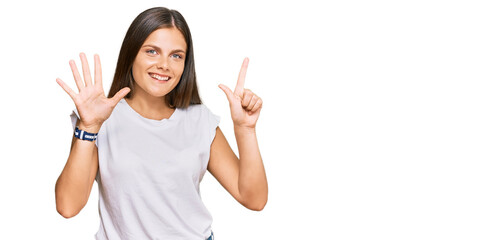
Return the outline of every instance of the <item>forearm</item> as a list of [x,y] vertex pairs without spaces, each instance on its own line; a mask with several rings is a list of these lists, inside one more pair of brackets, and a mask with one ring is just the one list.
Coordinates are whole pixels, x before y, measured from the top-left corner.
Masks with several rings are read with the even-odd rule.
[[234,127],[234,129],[238,148],[240,161],[239,162],[239,176],[238,183],[239,191],[245,202],[253,208],[262,209],[265,205],[267,201],[268,187],[264,166],[259,150],[255,129]]
[[95,143],[90,141],[76,140],[73,145],[66,164],[61,174],[56,183],[55,191],[56,195],[56,204],[58,212],[65,217],[71,217],[75,215],[84,207],[87,202],[97,170],[97,163],[93,158],[93,154],[96,154]]

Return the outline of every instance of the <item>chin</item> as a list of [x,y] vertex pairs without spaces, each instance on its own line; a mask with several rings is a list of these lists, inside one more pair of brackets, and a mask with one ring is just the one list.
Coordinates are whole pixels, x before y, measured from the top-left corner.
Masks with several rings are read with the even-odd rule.
[[143,90],[144,93],[156,98],[163,97],[164,97],[172,91],[174,90],[178,83],[178,81],[173,85],[169,83],[165,83],[168,85],[164,86],[161,86],[154,84],[145,83],[143,88],[140,84],[135,84],[139,89]]
[[157,97],[163,97],[167,95],[172,91],[174,90],[172,89],[171,89],[167,91],[165,90],[163,91],[159,89],[155,89],[154,91],[153,89],[150,91],[147,92],[152,96]]
[[149,92],[150,95],[154,97],[164,97],[171,92]]

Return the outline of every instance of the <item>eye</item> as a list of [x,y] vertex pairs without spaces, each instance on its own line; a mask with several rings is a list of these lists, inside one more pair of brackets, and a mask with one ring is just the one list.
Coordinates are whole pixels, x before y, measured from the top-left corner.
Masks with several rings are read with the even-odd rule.
[[176,54],[171,55],[175,58],[179,59],[183,59],[184,58],[180,55],[178,54]]
[[145,51],[150,54],[157,54],[157,51],[152,49]]

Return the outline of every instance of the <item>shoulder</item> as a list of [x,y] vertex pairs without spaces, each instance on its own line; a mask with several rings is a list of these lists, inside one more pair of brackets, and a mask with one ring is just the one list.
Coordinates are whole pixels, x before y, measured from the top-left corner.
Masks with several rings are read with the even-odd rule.
[[195,104],[191,105],[183,110],[190,114],[196,114],[207,113],[209,110],[207,106],[203,104]]
[[210,119],[218,118],[217,117],[206,105],[202,104],[193,104],[195,105],[191,105],[185,110],[186,112],[186,116],[195,120]]

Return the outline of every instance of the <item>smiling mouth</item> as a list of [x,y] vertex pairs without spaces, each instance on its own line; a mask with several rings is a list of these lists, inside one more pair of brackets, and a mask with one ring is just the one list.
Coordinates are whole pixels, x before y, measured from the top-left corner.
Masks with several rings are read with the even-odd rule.
[[150,76],[155,79],[161,81],[167,81],[171,79],[171,77],[167,76],[162,76],[158,74],[153,73],[149,73]]

